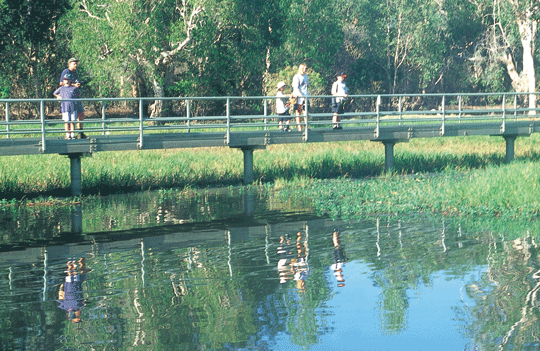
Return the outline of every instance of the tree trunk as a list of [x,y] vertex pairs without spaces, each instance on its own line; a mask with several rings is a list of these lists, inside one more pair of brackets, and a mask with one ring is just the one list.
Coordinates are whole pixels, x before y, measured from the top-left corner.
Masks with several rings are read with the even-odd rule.
[[[511,0],[520,34],[520,37],[523,49],[523,68],[520,77],[521,83],[520,81],[521,90],[519,91],[532,93],[536,91],[536,82],[535,75],[534,58],[536,35],[538,27],[538,20],[536,17],[538,9],[533,6],[536,6],[532,0],[527,8],[523,10],[521,8],[520,2],[516,0]],[[536,95],[530,93],[529,98],[529,108],[533,109],[536,108]],[[536,111],[529,111],[529,114],[536,114]],[[514,78],[511,79],[514,83]]]
[[164,107],[163,100],[159,99],[164,97],[164,87],[160,84],[158,83],[156,79],[154,79],[153,82],[153,87],[154,97],[158,99],[151,105],[150,104],[151,115],[150,113],[150,118],[158,117],[162,117],[163,115],[163,111]]
[[[518,22],[523,50],[523,77],[527,83],[527,91],[531,93],[536,91],[536,86],[534,60],[535,43],[537,27],[537,21],[532,19],[530,15],[530,11],[527,11],[527,15],[525,19],[518,18]],[[530,93],[529,98],[529,108],[533,109],[536,108],[536,95]],[[529,111],[529,114],[536,114],[535,111]]]
[[41,85],[39,77],[38,68],[37,55],[35,51],[36,50],[31,50],[32,53],[30,53],[28,59],[30,63],[30,75],[31,75],[34,87],[36,98],[40,99],[43,98],[43,94],[41,89]]

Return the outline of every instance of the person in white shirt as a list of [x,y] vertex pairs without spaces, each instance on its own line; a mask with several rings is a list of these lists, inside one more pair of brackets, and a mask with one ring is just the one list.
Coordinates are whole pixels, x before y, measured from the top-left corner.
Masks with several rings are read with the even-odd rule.
[[291,95],[297,97],[297,102],[295,106],[294,106],[296,114],[296,120],[298,127],[298,131],[302,133],[302,127],[301,120],[300,116],[303,111],[304,117],[304,123],[306,123],[307,113],[307,107],[308,101],[307,96],[309,95],[308,91],[309,81],[308,77],[306,73],[307,69],[307,65],[303,63],[299,65],[298,72],[293,78],[292,83],[293,93]]
[[347,76],[346,74],[342,72],[337,76],[337,80],[333,83],[331,93],[333,97],[332,100],[332,110],[333,114],[332,121],[334,130],[338,130],[342,129],[340,123],[340,114],[343,114],[344,110],[344,103],[348,95],[348,90],[346,85],[344,81]]
[[[286,95],[283,92],[285,88],[286,83],[282,81],[277,84],[276,103],[276,112],[279,116],[278,122],[280,131],[290,132],[289,126],[291,118],[289,116],[289,112],[290,106],[287,106],[285,99]],[[285,122],[285,127],[284,125]]]

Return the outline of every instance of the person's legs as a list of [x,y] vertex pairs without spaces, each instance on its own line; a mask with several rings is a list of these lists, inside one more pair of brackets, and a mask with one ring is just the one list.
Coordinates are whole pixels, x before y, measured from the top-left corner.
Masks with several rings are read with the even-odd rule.
[[[77,128],[79,131],[79,133],[77,137],[80,139],[84,139],[88,137],[82,132],[83,128],[83,127],[82,123],[77,123]],[[84,112],[78,112],[77,115],[77,120],[79,121],[83,121],[84,119]]]
[[[65,139],[68,140],[71,138],[70,131],[70,123],[64,123],[64,128],[66,135],[65,134]],[[68,122],[69,122],[70,119],[69,114],[68,112],[64,112],[63,111],[62,116],[63,121]]]

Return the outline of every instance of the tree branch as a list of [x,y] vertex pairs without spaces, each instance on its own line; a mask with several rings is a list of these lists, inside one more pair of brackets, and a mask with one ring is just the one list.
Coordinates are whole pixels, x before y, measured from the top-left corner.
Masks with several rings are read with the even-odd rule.
[[187,7],[186,0],[183,0],[183,9],[178,9],[180,13],[184,20],[185,25],[186,37],[183,41],[175,43],[175,47],[171,50],[167,51],[162,51],[159,56],[155,61],[155,65],[157,66],[161,63],[166,63],[170,58],[174,56],[185,48],[192,39],[192,30],[196,27],[195,22],[198,15],[206,9],[200,5],[194,8],[188,18],[186,9]]

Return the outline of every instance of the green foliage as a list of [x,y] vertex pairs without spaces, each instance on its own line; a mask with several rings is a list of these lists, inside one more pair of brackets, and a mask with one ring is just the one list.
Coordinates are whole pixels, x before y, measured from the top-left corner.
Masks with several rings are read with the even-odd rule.
[[[304,61],[310,69],[311,95],[327,94],[337,72],[346,71],[349,75],[347,82],[350,91],[357,93],[398,93],[480,91],[502,91],[510,89],[511,81],[504,67],[487,59],[489,52],[484,44],[491,35],[492,23],[500,23],[507,36],[505,44],[517,58],[522,54],[520,34],[515,21],[517,11],[524,14],[528,9],[524,2],[514,9],[509,2],[501,2],[495,12],[491,1],[482,0],[476,5],[467,0],[448,1],[376,0],[347,1],[343,0],[322,1],[288,0],[239,1],[191,0],[180,3],[173,0],[150,2],[142,0],[122,1],[107,0],[100,2],[69,0],[18,2],[14,0],[3,0],[0,4],[0,63],[0,96],[22,97],[49,96],[57,84],[57,77],[69,57],[75,55],[80,58],[80,76],[90,81],[83,90],[85,97],[162,96],[228,96],[273,95],[277,81],[289,83],[295,68]],[[211,113],[219,107],[207,107],[198,113]],[[180,51],[174,51],[183,40],[189,41]],[[188,22],[193,13],[193,24]]]
[[[275,96],[278,82],[283,81],[287,84],[284,92],[286,95],[292,93],[292,88],[291,86],[293,77],[298,71],[298,65],[293,67],[287,67],[274,74],[270,74],[266,80],[265,90],[268,91],[268,95]],[[308,71],[307,74],[309,78],[309,95],[330,95],[330,88],[326,86],[326,80],[322,77],[324,77],[323,73],[318,72],[308,67]]]
[[11,88],[11,86],[9,78],[5,76],[0,76],[0,98],[4,99],[9,97]]

